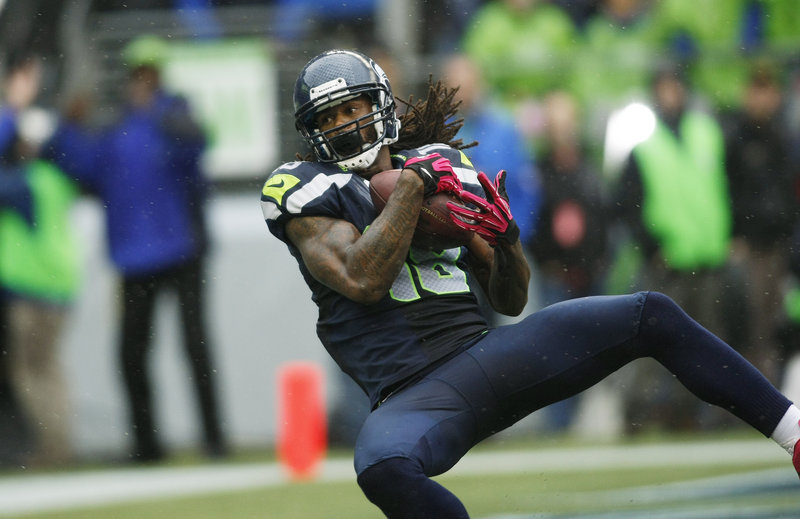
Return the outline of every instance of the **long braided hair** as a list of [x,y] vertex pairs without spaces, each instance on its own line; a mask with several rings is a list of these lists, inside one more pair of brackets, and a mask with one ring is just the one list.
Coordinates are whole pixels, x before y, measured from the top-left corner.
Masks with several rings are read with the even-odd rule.
[[398,102],[406,107],[404,114],[398,114],[401,124],[398,140],[389,146],[391,151],[414,148],[433,143],[445,143],[454,148],[459,150],[476,146],[477,142],[465,144],[462,140],[455,137],[464,124],[464,118],[456,118],[461,101],[456,101],[455,97],[458,87],[448,87],[439,80],[434,82],[432,76],[429,76],[427,86],[428,90],[427,97],[415,103],[412,95],[406,100],[397,98]]

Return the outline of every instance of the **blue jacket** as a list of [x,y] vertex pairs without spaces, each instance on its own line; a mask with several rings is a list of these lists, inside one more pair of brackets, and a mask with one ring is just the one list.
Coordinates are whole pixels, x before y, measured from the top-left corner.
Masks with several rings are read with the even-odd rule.
[[191,117],[188,106],[184,99],[160,92],[152,106],[145,109],[128,109],[118,123],[98,133],[92,133],[74,123],[62,123],[46,148],[47,157],[55,162],[88,190],[99,197],[106,211],[106,231],[111,259],[124,275],[135,275],[155,272],[196,258],[204,251],[206,239],[203,212],[207,184],[200,170],[199,161],[206,139]]
[[463,114],[464,123],[458,134],[465,144],[478,141],[480,145],[464,150],[477,170],[484,171],[492,181],[500,169],[507,170],[506,185],[513,216],[520,229],[520,238],[526,244],[535,234],[535,223],[541,207],[542,199],[539,175],[533,153],[528,150],[524,138],[515,126],[512,117],[491,102],[476,109]]
[[[31,227],[34,223],[34,217],[33,196],[22,167],[3,164],[0,168],[0,207],[15,210]],[[17,137],[17,112],[9,106],[3,106],[0,110],[0,157],[6,156]]]
[[8,106],[0,107],[0,153],[4,153],[15,137],[17,129],[16,128],[16,111],[12,108]]

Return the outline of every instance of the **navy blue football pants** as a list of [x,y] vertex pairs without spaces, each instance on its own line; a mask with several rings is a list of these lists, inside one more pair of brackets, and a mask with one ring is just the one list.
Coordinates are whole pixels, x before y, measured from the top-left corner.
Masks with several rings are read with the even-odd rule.
[[653,357],[701,400],[727,409],[765,435],[769,437],[791,403],[743,357],[692,319],[669,298],[653,291],[621,296],[600,296],[565,301],[540,310],[518,323],[491,330],[471,348],[451,359],[418,382],[396,393],[368,416],[355,445],[355,467],[362,490],[389,518],[467,518],[466,511],[456,497],[428,478],[449,470],[474,444],[511,425],[536,410],[579,393],[639,357]]

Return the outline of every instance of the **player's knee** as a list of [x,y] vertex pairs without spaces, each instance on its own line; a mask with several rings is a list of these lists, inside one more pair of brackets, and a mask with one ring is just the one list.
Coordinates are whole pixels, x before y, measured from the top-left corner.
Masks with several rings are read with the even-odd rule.
[[409,488],[413,485],[415,480],[426,477],[417,463],[405,458],[392,458],[376,464],[366,469],[359,474],[357,480],[360,487],[369,500],[382,508],[389,505],[391,501],[404,499]]
[[642,314],[641,327],[641,332],[651,346],[672,344],[686,334],[694,322],[675,301],[663,293],[657,292],[649,292]]
[[367,498],[374,504],[379,507],[386,517],[392,519],[469,519],[469,514],[458,498],[442,486],[426,477],[419,463],[409,459],[396,457],[383,461],[364,470],[358,475],[358,483]]
[[668,296],[660,292],[652,291],[648,293],[644,309],[645,313],[652,323],[654,322],[653,317],[657,320],[662,316],[671,316],[677,313],[682,313],[682,311],[678,304]]

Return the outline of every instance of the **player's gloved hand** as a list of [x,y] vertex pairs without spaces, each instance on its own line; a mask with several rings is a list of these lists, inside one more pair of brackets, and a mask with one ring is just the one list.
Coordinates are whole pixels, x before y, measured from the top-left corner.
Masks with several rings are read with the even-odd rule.
[[456,225],[464,229],[476,232],[492,246],[496,246],[500,243],[513,244],[519,239],[520,231],[511,213],[505,186],[506,170],[501,170],[496,177],[493,184],[484,172],[478,172],[478,179],[485,191],[487,198],[485,199],[465,190],[461,189],[457,194],[462,201],[477,206],[477,211],[455,203],[448,202],[448,207],[451,212],[451,218]]
[[436,153],[420,157],[411,158],[405,161],[402,169],[410,169],[416,172],[423,181],[424,185],[424,197],[426,198],[438,192],[451,192],[456,193],[463,189],[462,185],[455,173],[451,165],[449,160]]

